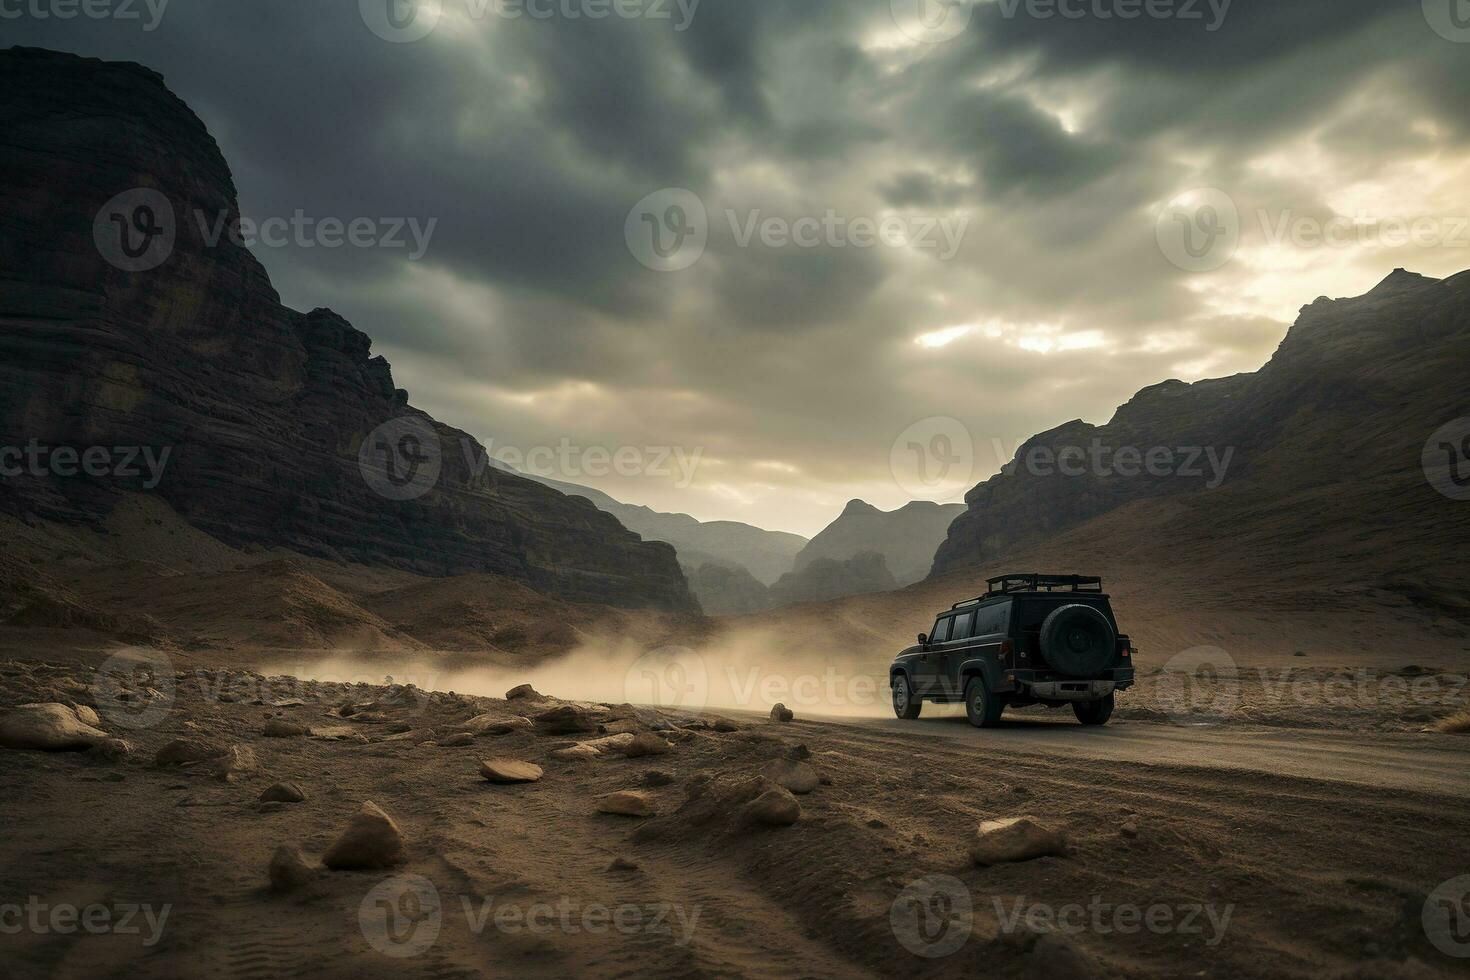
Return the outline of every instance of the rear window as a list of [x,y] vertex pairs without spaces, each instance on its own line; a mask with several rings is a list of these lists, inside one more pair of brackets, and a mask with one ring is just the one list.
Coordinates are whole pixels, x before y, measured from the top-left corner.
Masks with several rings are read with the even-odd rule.
[[978,610],[976,626],[974,636],[985,636],[1005,632],[1009,618],[1011,603],[1007,601],[984,607]]

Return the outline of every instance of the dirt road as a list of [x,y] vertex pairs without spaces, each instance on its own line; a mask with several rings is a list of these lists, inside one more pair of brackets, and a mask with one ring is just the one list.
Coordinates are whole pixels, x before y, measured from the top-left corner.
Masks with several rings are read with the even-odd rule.
[[[479,713],[536,716],[558,704],[437,694],[394,703],[385,688],[306,683],[285,704],[219,697],[222,688],[183,684],[157,722],[125,733],[134,752],[113,762],[82,753],[0,752],[0,798],[12,800],[0,852],[0,939],[7,974],[19,977],[537,976],[742,977],[1180,977],[1459,977],[1467,964],[1432,942],[1421,920],[1434,890],[1470,870],[1465,744],[1449,737],[1181,729],[1135,722],[1097,732],[1040,720],[979,732],[960,719],[840,722],[742,720],[733,732],[620,706],[599,709],[604,728],[654,728],[671,743],[666,755],[561,759],[553,749],[598,733],[554,736],[527,729],[459,744],[447,736]],[[266,865],[278,844],[299,845],[314,866],[365,799],[383,806],[403,828],[405,859],[389,870],[346,872],[314,868],[309,884],[284,895],[267,889]],[[740,825],[722,792],[799,755],[825,780],[803,796],[795,825],[758,829]],[[979,867],[967,853],[981,820],[1027,815],[1067,834],[1065,854]],[[6,705],[85,694],[91,687],[86,666],[0,663],[0,702]],[[201,767],[159,768],[154,753],[175,738],[250,746],[259,765],[221,781]],[[27,910],[148,906],[141,932],[90,934]],[[524,759],[546,769],[539,783],[496,787],[476,774],[482,758]],[[596,812],[603,793],[644,790],[658,815],[640,819]],[[259,804],[259,792],[279,779],[299,784],[304,803]],[[267,718],[297,720],[315,734],[263,738]],[[366,700],[375,704],[345,718],[336,706]]]

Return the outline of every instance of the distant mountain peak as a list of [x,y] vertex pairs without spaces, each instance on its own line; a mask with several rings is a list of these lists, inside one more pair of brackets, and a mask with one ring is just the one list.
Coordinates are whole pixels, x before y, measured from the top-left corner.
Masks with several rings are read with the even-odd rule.
[[1393,272],[1372,289],[1367,295],[1385,295],[1436,283],[1440,280],[1409,271],[1403,268],[1396,268]]
[[855,498],[849,501],[845,506],[842,512],[841,516],[851,516],[882,513],[879,509],[863,500]]

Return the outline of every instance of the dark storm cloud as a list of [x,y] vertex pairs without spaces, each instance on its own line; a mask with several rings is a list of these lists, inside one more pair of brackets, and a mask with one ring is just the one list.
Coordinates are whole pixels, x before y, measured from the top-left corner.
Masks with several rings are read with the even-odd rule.
[[[1322,292],[1358,292],[1397,264],[1442,274],[1470,264],[1443,250],[1405,255],[1369,250],[1264,252],[1256,211],[1327,219],[1355,202],[1470,211],[1432,178],[1458,165],[1470,134],[1470,50],[1431,31],[1417,3],[1380,0],[1233,0],[1216,31],[1208,0],[1196,4],[1204,20],[1027,17],[1025,3],[979,2],[965,33],[943,44],[917,43],[899,31],[886,0],[701,0],[684,31],[670,21],[470,18],[467,0],[448,0],[436,32],[418,43],[390,44],[367,29],[354,2],[173,0],[156,31],[111,21],[3,20],[4,40],[149,64],[204,118],[233,165],[244,214],[438,219],[422,259],[387,249],[257,248],[285,300],[301,308],[330,304],[372,335],[418,402],[468,430],[523,444],[568,435],[584,443],[700,445],[710,461],[692,491],[633,483],[604,488],[664,508],[812,531],[858,494],[892,507],[904,500],[887,469],[893,436],[926,415],[962,418],[980,444],[1024,437],[1076,416],[1100,422],[1137,389],[1165,378],[1250,370],[1270,355],[1295,308]],[[728,226],[730,213],[785,218],[969,218],[967,233],[951,261],[902,247],[739,245]],[[1154,214],[1177,193],[1208,185],[1228,190],[1243,212],[1242,255],[1217,272],[1195,276],[1169,263],[1155,239]],[[632,204],[665,187],[689,188],[707,205],[710,236],[705,256],[684,272],[656,273],[638,264],[623,237]]]

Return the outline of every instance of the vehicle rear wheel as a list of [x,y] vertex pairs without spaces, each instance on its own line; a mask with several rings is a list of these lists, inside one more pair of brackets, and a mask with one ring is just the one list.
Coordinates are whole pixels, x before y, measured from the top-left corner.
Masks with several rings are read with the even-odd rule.
[[892,678],[892,702],[894,713],[899,719],[910,720],[916,719],[921,715],[922,703],[913,693],[906,675],[900,674]]
[[999,721],[1005,707],[1004,700],[991,692],[981,676],[975,676],[967,682],[965,690],[965,703],[967,715],[971,724],[977,727],[994,727]]
[[1098,726],[1105,725],[1110,718],[1115,706],[1115,697],[1113,693],[1109,693],[1105,698],[1099,700],[1087,702],[1074,702],[1073,707],[1074,713],[1081,724],[1091,726]]

